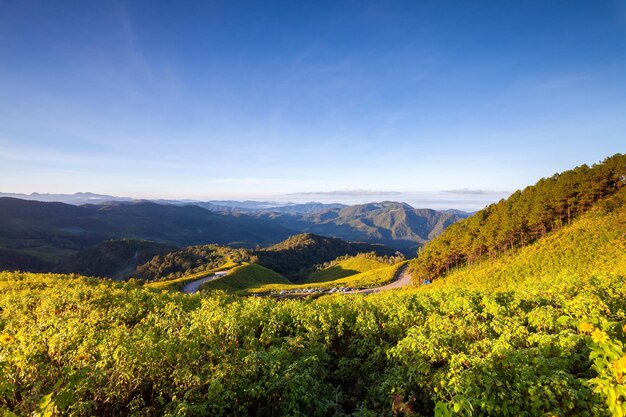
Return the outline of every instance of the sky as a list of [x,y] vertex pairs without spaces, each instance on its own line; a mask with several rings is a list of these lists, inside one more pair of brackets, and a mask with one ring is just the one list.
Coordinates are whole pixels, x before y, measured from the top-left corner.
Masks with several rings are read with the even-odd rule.
[[[281,198],[343,201],[406,200],[414,197],[434,206],[451,196],[484,204],[560,171],[626,151],[626,0],[506,1],[287,1],[113,2],[0,0],[0,192],[70,193],[84,191],[141,198],[215,199],[220,198]],[[450,199],[451,206],[467,206]]]

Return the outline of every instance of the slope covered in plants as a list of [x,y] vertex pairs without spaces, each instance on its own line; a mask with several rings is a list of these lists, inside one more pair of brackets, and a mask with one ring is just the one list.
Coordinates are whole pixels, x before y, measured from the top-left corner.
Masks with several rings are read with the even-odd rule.
[[572,222],[571,226],[566,226],[534,243],[493,260],[485,260],[453,271],[443,279],[436,280],[431,288],[439,286],[447,286],[475,288],[483,290],[505,289],[528,280],[545,280],[552,279],[557,281],[567,276],[591,277],[606,274],[626,274],[626,187],[613,196],[602,202],[578,219]]
[[196,296],[150,290],[139,286],[70,276],[0,273],[0,408],[23,416],[35,411],[75,416],[164,415],[390,416],[399,415],[521,416],[563,415],[572,416],[608,415],[610,397],[603,391],[594,392],[595,387],[620,387],[623,376],[612,371],[622,356],[612,353],[606,367],[596,369],[589,352],[605,349],[618,352],[626,322],[626,279],[617,275],[531,279],[502,291],[443,288],[362,296],[327,296],[314,301],[283,301],[222,295]]
[[373,253],[363,253],[353,256],[343,256],[332,261],[318,266],[319,269],[309,274],[306,279],[306,283],[326,282],[377,269],[387,267],[403,260],[403,257],[380,257]]
[[451,226],[421,250],[412,265],[417,279],[436,279],[463,265],[475,263],[485,259],[491,259],[527,245],[548,234],[572,223],[574,219],[590,210],[596,203],[615,194],[626,185],[626,155],[617,154],[591,167],[585,165],[541,180],[536,184],[514,194],[507,199],[491,205],[472,216]]

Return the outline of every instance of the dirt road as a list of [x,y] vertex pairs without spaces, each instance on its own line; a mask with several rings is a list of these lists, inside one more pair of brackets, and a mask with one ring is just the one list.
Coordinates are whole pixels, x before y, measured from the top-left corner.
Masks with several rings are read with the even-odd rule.
[[398,270],[396,277],[393,281],[387,284],[381,286],[356,290],[344,293],[345,294],[368,294],[375,293],[388,290],[401,288],[410,285],[412,281],[412,277],[408,269],[408,265],[405,265]]

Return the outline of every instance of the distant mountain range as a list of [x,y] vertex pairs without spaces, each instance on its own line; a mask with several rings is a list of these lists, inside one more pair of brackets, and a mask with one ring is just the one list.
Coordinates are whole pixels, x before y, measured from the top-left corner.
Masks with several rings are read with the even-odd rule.
[[208,243],[216,243],[237,246],[250,246],[275,243],[295,233],[271,221],[240,214],[218,214],[196,206],[179,206],[159,204],[148,202],[115,202],[77,206],[61,203],[31,201],[2,197],[0,201],[0,269],[48,270],[64,258],[110,239],[129,239],[155,242],[177,247]]
[[288,229],[321,235],[337,237],[349,241],[358,241],[370,243],[379,243],[407,253],[414,252],[417,248],[438,235],[449,225],[469,216],[470,214],[455,210],[440,211],[428,209],[415,209],[408,204],[395,202],[383,202],[350,206],[334,207],[303,213],[296,213],[285,211],[264,211],[250,214],[261,219],[270,220],[279,224]]
[[4,193],[0,192],[0,197],[4,197],[15,198],[25,200],[45,202],[60,202],[73,205],[96,204],[113,201],[133,201],[133,198],[125,197],[119,197],[92,193],[90,192],[80,192],[72,194],[58,194],[40,193],[34,192],[30,194],[14,193]]
[[247,200],[243,201],[229,200],[215,200],[203,201],[183,199],[178,200],[168,199],[162,199],[148,200],[99,194],[88,192],[80,192],[72,194],[59,194],[39,193],[35,192],[30,194],[14,193],[0,193],[0,197],[6,197],[32,201],[49,202],[59,202],[73,205],[98,204],[113,202],[142,202],[149,201],[157,204],[182,206],[187,205],[196,205],[214,212],[243,213],[250,213],[262,211],[270,211],[284,213],[301,214],[314,212],[327,208],[333,208],[348,207],[344,204],[334,203],[328,204],[316,202],[302,203],[298,204],[289,202],[261,201]]
[[[165,251],[192,245],[217,244],[251,248],[274,244],[298,233],[313,233],[317,235],[338,238],[346,241],[379,244],[413,257],[417,248],[439,234],[449,225],[469,215],[455,210],[443,211],[416,209],[405,203],[387,202],[348,206],[341,204],[306,203],[277,205],[279,203],[252,201],[217,201],[201,202],[161,200],[157,202],[134,200],[90,193],[68,195],[34,194],[25,199],[0,196],[0,269],[18,269],[32,271],[60,270],[71,273],[74,265],[80,265],[82,270],[102,270],[101,265],[110,258],[112,263],[125,263],[125,270],[131,270],[136,264]],[[36,198],[47,199],[64,199],[73,203],[32,201]]]

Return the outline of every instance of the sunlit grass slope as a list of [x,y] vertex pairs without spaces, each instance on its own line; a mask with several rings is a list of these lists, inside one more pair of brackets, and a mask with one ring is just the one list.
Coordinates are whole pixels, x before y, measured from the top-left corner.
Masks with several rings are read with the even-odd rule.
[[244,290],[252,290],[270,284],[280,284],[285,285],[291,283],[288,279],[273,271],[257,264],[246,264],[235,268],[226,276],[207,282],[201,286],[201,290],[221,290],[229,292],[238,292]]
[[306,280],[307,283],[314,283],[331,281],[377,269],[388,267],[389,265],[374,257],[364,254],[360,254],[337,262],[326,268],[309,274]]
[[382,285],[388,283],[393,280],[400,268],[406,264],[406,262],[401,262],[394,265],[390,265],[341,278],[329,281],[300,284],[269,284],[254,288],[250,292],[258,293],[261,292],[268,292],[286,290],[309,289],[328,289],[337,287],[362,288],[367,288]]
[[619,274],[626,275],[626,205],[607,211],[606,207],[598,207],[577,220],[570,226],[566,226],[531,245],[494,260],[486,260],[469,267],[465,267],[451,273],[446,277],[435,281],[429,288],[449,286],[496,290],[507,290],[528,280],[541,282],[547,280],[559,280],[566,276],[578,276],[582,279],[603,274]]

